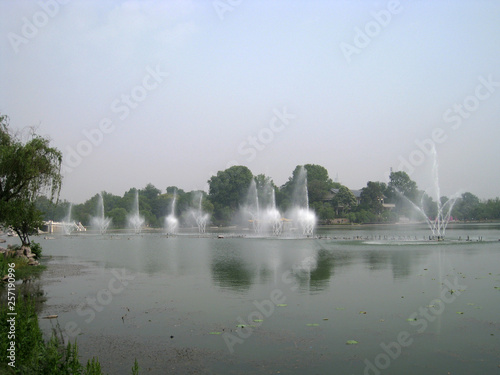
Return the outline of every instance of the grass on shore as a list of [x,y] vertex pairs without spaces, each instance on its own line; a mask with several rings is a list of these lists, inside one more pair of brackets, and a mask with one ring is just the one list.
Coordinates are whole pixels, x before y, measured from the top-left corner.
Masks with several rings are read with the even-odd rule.
[[[34,301],[30,298],[26,299],[20,297],[16,299],[15,312],[15,328],[13,332],[9,320],[13,317],[9,314],[9,306],[4,302],[0,307],[0,346],[0,350],[3,354],[0,361],[0,374],[44,375],[103,375],[99,361],[96,357],[87,361],[85,366],[80,363],[78,353],[78,347],[75,339],[74,344],[69,343],[65,346],[58,337],[57,332],[53,332],[52,338],[48,342],[44,341],[42,332],[39,326],[38,319],[36,314]],[[12,342],[15,349],[15,360],[13,363],[8,357]],[[132,375],[139,375],[139,368],[136,360],[132,369]],[[10,366],[9,362],[15,366]]]
[[[43,338],[43,334],[39,326],[36,310],[35,298],[40,296],[31,294],[27,296],[18,289],[14,300],[13,296],[8,289],[8,283],[1,283],[0,288],[5,288],[0,295],[3,295],[0,305],[0,352],[3,353],[0,360],[0,375],[12,375],[16,374],[29,375],[103,375],[99,360],[95,357],[87,361],[85,366],[80,363],[79,359],[77,342],[69,342],[65,347],[61,332],[53,331],[51,339],[46,343]],[[33,278],[37,278],[47,267],[42,265],[30,266],[27,259],[6,256],[0,256],[0,276],[8,275],[9,267],[14,264],[15,279],[24,281]],[[11,348],[15,348],[15,360],[13,363],[8,357]],[[139,369],[136,359],[132,371],[132,375],[139,375]],[[9,307],[15,307],[15,315],[9,315]],[[14,316],[16,325],[12,326],[9,321]],[[15,301],[15,306],[7,302]]]

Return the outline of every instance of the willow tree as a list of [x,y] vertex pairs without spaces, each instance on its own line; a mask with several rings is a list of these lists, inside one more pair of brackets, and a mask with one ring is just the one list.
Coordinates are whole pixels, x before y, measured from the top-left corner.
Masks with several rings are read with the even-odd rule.
[[7,227],[11,227],[19,236],[23,245],[30,245],[29,235],[34,234],[41,223],[40,213],[35,207],[35,199],[42,195],[48,196],[51,201],[58,201],[62,180],[61,173],[62,154],[59,150],[50,146],[50,141],[31,130],[25,141],[19,135],[12,133],[9,129],[9,120],[7,116],[0,114],[0,224]]

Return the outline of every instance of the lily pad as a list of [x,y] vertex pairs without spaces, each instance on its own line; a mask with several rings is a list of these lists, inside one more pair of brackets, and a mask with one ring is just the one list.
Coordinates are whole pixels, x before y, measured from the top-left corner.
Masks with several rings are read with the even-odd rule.
[[263,319],[255,319],[252,321],[257,322],[263,322]]
[[221,332],[215,331],[213,332],[209,332],[209,334],[214,335],[219,335],[223,333]]
[[345,308],[343,307],[337,307],[336,310],[345,310]]
[[407,321],[411,322],[412,321],[417,321],[417,318],[408,318]]
[[319,326],[319,324],[315,323],[307,323],[306,326]]
[[457,312],[457,314],[464,314],[464,312],[459,312],[461,311]]
[[359,343],[355,340],[348,340],[346,343],[346,345],[355,345]]
[[365,311],[360,311],[359,314],[367,314],[367,312]]
[[278,307],[285,307],[289,305],[286,304],[277,304]]

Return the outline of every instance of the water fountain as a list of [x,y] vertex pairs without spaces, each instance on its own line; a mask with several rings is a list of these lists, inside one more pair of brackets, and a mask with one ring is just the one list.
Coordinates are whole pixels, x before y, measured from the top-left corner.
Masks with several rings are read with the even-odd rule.
[[196,209],[192,209],[190,210],[191,214],[194,218],[199,231],[199,233],[205,233],[206,229],[206,225],[210,217],[211,216],[207,213],[203,212],[202,206],[203,194],[199,193],[199,199],[198,208]]
[[293,196],[294,204],[289,214],[293,221],[299,224],[303,235],[308,236],[313,236],[317,219],[314,211],[310,210],[307,185],[307,171],[302,165],[296,178],[295,187]]
[[425,211],[424,204],[425,195],[422,195],[420,206],[411,201],[400,192],[397,192],[406,199],[418,213],[424,217],[432,233],[432,236],[440,240],[444,239],[446,229],[451,217],[452,210],[459,196],[458,192],[453,195],[444,203],[441,201],[439,181],[437,153],[435,147],[433,147],[432,154],[433,158],[432,175],[434,186],[434,197],[436,200],[436,213],[434,217],[430,217]]
[[252,225],[253,230],[256,234],[261,232],[261,220],[260,213],[259,200],[257,188],[256,184],[255,179],[252,178],[252,180],[248,189],[247,197],[247,201],[243,208],[243,212],[247,214],[250,218],[250,221]]
[[167,233],[171,233],[172,234],[177,233],[178,225],[178,220],[175,215],[175,207],[177,194],[175,192],[173,197],[171,209],[171,213],[166,217],[165,221],[166,229]]
[[139,215],[139,203],[138,192],[136,189],[136,192],[134,202],[133,210],[132,214],[128,216],[128,223],[130,228],[134,229],[134,233],[138,234],[139,233],[140,233],[143,225],[145,221],[144,217]]
[[[257,234],[267,234],[269,233],[276,236],[281,234],[283,229],[281,213],[279,211],[276,206],[275,195],[275,189],[269,184],[265,185],[261,196],[263,199],[264,203],[261,202],[259,198],[259,191],[257,188],[257,184],[253,178],[248,189],[246,203],[241,210],[245,219],[249,219],[253,230]],[[263,209],[266,205],[268,201],[267,208]]]
[[74,231],[78,229],[78,227],[74,220],[73,222],[71,219],[72,205],[72,203],[70,203],[68,207],[68,212],[62,223],[63,230],[65,235],[69,235]]
[[277,236],[281,234],[283,230],[283,223],[281,215],[279,211],[276,206],[275,196],[275,192],[274,188],[271,188],[271,204],[266,210],[264,214],[264,221],[269,224],[273,235]]
[[91,220],[91,225],[97,229],[99,230],[100,234],[104,234],[109,226],[111,222],[111,219],[104,216],[104,209],[103,198],[101,193],[98,194],[97,211],[97,216],[92,217]]

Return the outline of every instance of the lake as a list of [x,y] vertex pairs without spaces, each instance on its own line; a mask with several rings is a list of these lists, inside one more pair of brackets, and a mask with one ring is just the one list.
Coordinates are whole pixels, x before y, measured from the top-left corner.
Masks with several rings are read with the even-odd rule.
[[247,234],[226,233],[223,239],[209,233],[202,237],[190,233],[169,237],[159,233],[94,235],[89,233],[34,240],[42,244],[49,268],[42,274],[42,287],[47,299],[39,316],[58,314],[58,320],[39,320],[46,333],[58,324],[72,340],[77,339],[82,360],[98,355],[105,373],[128,375],[136,357],[143,374],[419,374],[497,374],[500,370],[500,224],[453,224],[448,228],[445,242],[428,241],[429,231],[423,226],[398,225],[321,228],[316,230],[317,238],[257,238]]

